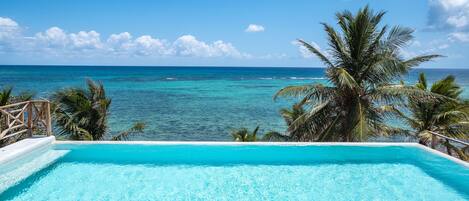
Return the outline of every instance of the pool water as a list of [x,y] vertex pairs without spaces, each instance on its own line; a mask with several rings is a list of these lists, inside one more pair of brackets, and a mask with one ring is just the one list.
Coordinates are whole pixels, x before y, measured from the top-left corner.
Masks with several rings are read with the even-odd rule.
[[6,189],[1,195],[2,200],[101,200],[105,201],[110,200],[469,200],[469,169],[463,166],[413,146],[364,147],[360,146],[264,146],[260,145],[226,146],[200,145],[72,145],[58,144],[43,153],[69,151],[54,162]]

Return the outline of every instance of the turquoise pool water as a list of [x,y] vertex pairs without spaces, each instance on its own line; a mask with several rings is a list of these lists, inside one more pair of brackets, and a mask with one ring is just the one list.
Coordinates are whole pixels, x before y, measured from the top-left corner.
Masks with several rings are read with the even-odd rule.
[[406,146],[369,147],[355,146],[280,146],[248,145],[241,146],[195,145],[70,145],[58,144],[41,154],[49,156],[55,152],[62,153],[57,160],[23,180],[12,185],[1,194],[1,200],[58,200],[63,201],[74,200],[255,200],[469,200],[469,169],[465,167],[416,147]]

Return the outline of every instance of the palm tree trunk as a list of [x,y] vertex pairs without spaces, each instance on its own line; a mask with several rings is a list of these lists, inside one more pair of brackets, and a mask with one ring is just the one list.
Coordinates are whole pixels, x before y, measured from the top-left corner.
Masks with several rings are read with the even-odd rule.
[[437,139],[435,135],[432,135],[431,140],[431,148],[435,149],[437,143]]

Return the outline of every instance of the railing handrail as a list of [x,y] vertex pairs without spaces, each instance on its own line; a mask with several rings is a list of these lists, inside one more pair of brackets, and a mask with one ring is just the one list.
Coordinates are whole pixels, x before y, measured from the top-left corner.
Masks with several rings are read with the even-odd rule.
[[3,109],[13,107],[19,105],[31,103],[38,103],[45,102],[50,103],[50,101],[44,99],[42,100],[32,100],[19,102],[15,103],[2,106],[0,106],[0,109]]
[[0,107],[0,112],[1,116],[3,116],[0,122],[1,123],[0,130],[0,140],[6,139],[15,136],[20,135],[27,132],[31,137],[35,128],[41,128],[38,126],[42,125],[45,130],[45,135],[51,135],[52,133],[51,123],[50,102],[47,100],[30,100],[28,101],[24,101],[11,104]]
[[430,134],[435,135],[439,137],[443,138],[447,140],[459,143],[464,145],[469,146],[469,143],[461,140],[449,137],[446,136],[432,131],[429,131]]

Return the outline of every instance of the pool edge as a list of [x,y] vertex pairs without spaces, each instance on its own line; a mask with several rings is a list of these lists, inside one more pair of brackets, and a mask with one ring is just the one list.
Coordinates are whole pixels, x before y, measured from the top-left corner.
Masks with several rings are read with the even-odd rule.
[[5,164],[18,159],[26,156],[35,151],[52,144],[56,141],[54,136],[36,136],[38,137],[33,137],[24,139],[9,145],[0,148],[0,164]]

